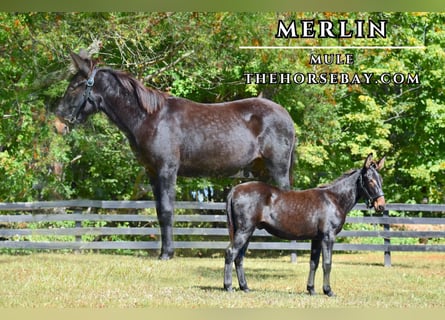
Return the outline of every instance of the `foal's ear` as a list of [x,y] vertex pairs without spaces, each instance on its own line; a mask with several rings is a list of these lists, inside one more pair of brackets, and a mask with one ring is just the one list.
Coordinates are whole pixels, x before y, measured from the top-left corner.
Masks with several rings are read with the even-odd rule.
[[386,155],[384,156],[377,162],[376,167],[377,171],[381,170],[383,167],[385,162],[386,156]]
[[367,157],[365,161],[364,166],[365,169],[369,169],[373,162],[372,160],[373,156],[373,155],[371,152]]
[[93,62],[88,58],[85,51],[81,50],[79,54],[79,55],[73,52],[70,53],[74,66],[76,70],[81,72],[86,76],[84,77],[88,77],[91,71],[93,66]]

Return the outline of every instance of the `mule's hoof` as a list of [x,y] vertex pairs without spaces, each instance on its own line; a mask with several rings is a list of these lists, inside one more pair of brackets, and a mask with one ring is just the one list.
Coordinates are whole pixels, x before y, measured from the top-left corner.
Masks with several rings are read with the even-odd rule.
[[250,292],[250,289],[247,287],[243,288],[240,288],[243,292],[248,293]]

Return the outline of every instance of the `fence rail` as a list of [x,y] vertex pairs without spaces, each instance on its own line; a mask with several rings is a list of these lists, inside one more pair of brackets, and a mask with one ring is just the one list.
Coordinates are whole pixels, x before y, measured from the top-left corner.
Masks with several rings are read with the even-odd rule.
[[[20,203],[0,203],[0,248],[54,250],[64,249],[81,250],[91,250],[122,249],[139,250],[143,249],[156,250],[160,247],[159,238],[160,232],[155,214],[136,214],[143,209],[155,208],[155,201],[102,201],[81,200],[77,201],[67,201]],[[346,223],[371,225],[373,230],[343,230],[337,238],[355,237],[360,238],[383,238],[383,244],[369,244],[335,243],[334,250],[342,251],[385,251],[385,265],[391,265],[390,251],[430,251],[445,252],[445,244],[391,244],[391,238],[445,238],[445,218],[418,218],[389,216],[389,211],[436,212],[443,216],[445,205],[426,205],[388,204],[383,216],[347,217]],[[176,209],[205,210],[206,214],[181,214],[175,215],[174,237],[189,236],[187,241],[175,239],[175,247],[179,249],[225,249],[228,244],[228,234],[225,223],[225,203],[175,202]],[[310,250],[310,242],[283,241],[273,237],[263,230],[256,230],[249,248],[251,250],[283,250],[293,252],[292,257],[296,258],[295,251],[300,250]],[[112,236],[149,236],[151,241],[122,241],[104,240],[103,237]],[[64,222],[72,221],[76,224],[71,228],[56,227],[38,227],[28,228],[29,224]],[[113,226],[93,227],[84,225],[92,222],[144,224],[143,226],[131,227]],[[400,225],[429,225],[430,230],[391,230],[391,226]],[[32,239],[40,237],[60,237],[58,236],[71,237],[71,241],[49,240],[41,241]],[[85,240],[85,236],[102,237],[101,241]],[[358,204],[353,210],[367,210],[364,205]],[[92,208],[99,209],[106,214],[90,213]],[[132,210],[130,214],[115,213],[123,209]],[[52,209],[57,209],[63,213],[48,212]],[[221,211],[217,214],[208,214],[211,211]],[[192,239],[199,235],[199,240]],[[204,223],[205,227],[199,226]]]

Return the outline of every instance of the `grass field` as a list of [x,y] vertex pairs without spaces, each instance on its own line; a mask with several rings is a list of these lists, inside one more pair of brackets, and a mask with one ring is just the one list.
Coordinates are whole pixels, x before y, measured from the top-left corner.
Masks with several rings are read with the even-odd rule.
[[[445,253],[392,253],[393,267],[383,268],[383,253],[334,254],[331,282],[336,297],[328,298],[323,295],[309,296],[305,290],[308,271],[308,255],[299,255],[297,264],[291,264],[288,257],[272,258],[245,258],[246,277],[252,291],[248,293],[237,291],[229,293],[222,290],[224,262],[222,258],[188,258],[178,257],[170,261],[159,261],[155,258],[98,254],[76,254],[36,253],[28,255],[0,255],[0,307],[110,308],[115,307],[238,308],[356,308],[420,308],[445,307]],[[322,279],[321,265],[316,276],[316,289],[321,293]],[[236,276],[234,272],[234,287],[237,287]]]

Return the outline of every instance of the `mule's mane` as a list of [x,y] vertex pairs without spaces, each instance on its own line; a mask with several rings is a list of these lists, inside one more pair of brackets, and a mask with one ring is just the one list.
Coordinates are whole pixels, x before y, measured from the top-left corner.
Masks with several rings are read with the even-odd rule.
[[123,88],[129,92],[130,94],[135,96],[137,100],[140,107],[149,114],[153,113],[160,109],[164,104],[169,95],[167,93],[154,89],[145,86],[141,82],[130,75],[128,73],[107,68],[100,69],[106,71],[115,77],[115,78]]

